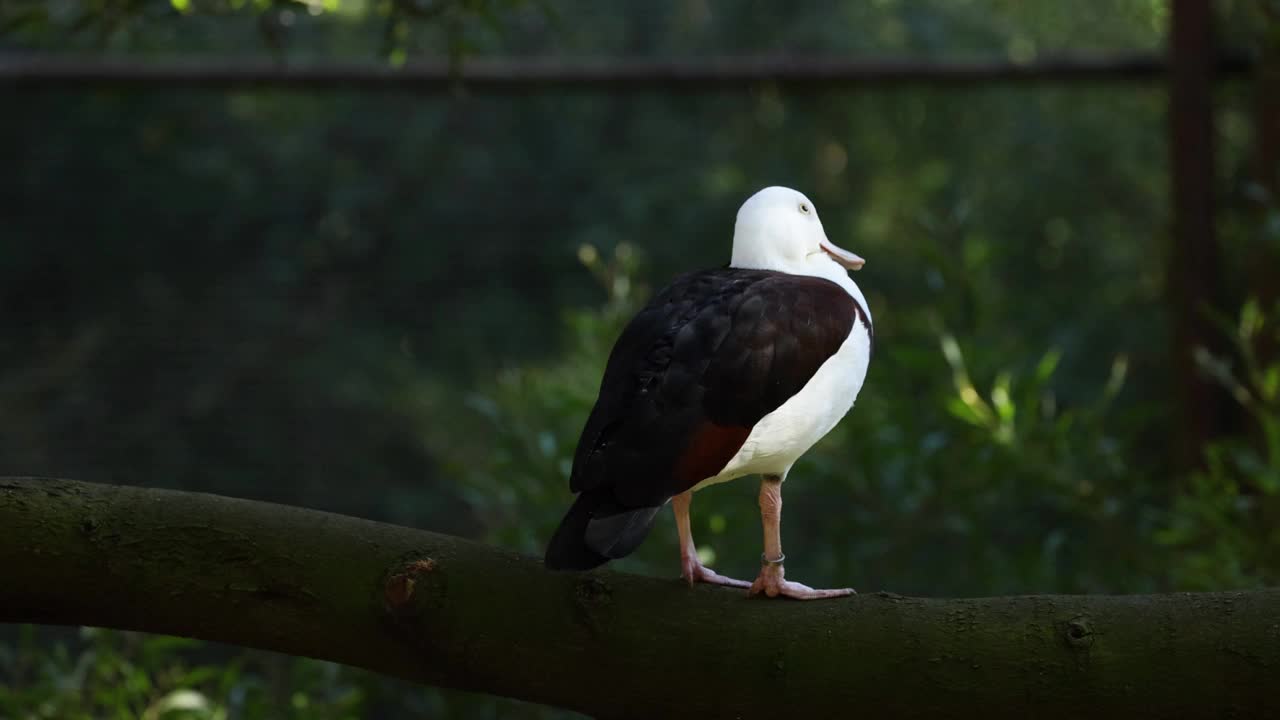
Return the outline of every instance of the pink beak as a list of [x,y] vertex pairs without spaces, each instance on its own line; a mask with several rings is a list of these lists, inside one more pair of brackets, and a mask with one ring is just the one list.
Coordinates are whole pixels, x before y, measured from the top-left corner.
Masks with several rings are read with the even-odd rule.
[[820,247],[839,264],[844,267],[851,270],[860,270],[866,262],[863,258],[853,253],[843,249],[835,245],[825,238],[820,241]]

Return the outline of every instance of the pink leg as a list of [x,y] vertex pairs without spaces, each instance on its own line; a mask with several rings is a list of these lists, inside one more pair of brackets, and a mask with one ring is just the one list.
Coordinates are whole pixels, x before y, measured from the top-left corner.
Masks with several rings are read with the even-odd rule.
[[784,579],[783,555],[780,541],[781,491],[782,477],[765,474],[762,479],[759,497],[764,535],[764,552],[760,574],[751,586],[748,594],[752,596],[763,594],[768,597],[782,596],[797,599],[815,599],[848,596],[856,593],[852,588],[833,589],[827,590],[811,588],[805,585]]
[[707,568],[699,562],[691,531],[689,508],[691,501],[692,491],[688,491],[672,498],[672,506],[674,511],[680,540],[682,576],[690,586],[698,582],[746,588],[751,583],[722,576]]

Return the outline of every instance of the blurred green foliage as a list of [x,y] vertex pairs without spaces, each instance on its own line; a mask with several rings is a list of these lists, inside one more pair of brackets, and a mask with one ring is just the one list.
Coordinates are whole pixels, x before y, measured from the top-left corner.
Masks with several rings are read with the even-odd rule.
[[[153,91],[0,91],[0,306],[0,472],[187,488],[305,505],[475,537],[536,555],[567,506],[569,462],[614,337],[648,295],[678,272],[726,262],[735,207],[763,184],[790,184],[814,197],[831,238],[869,258],[858,280],[876,317],[876,348],[867,385],[851,415],[792,471],[783,530],[792,575],[807,582],[932,595],[1149,591],[1262,586],[1280,576],[1280,369],[1276,318],[1257,258],[1280,258],[1280,212],[1255,164],[1254,87],[1237,81],[1218,91],[1220,237],[1236,320],[1221,323],[1235,350],[1200,364],[1240,401],[1240,431],[1205,449],[1205,467],[1185,474],[1171,460],[1178,420],[1170,371],[1164,251],[1169,219],[1164,94],[1157,85],[911,88],[796,93],[770,85],[742,92],[518,95]],[[1159,50],[1168,19],[1163,1],[1059,3],[1006,0],[769,3],[749,0],[647,2],[131,0],[16,0],[0,4],[0,48],[150,57],[179,53],[272,55],[283,60],[508,55],[689,57],[724,54],[1035,58],[1056,51]],[[30,628],[0,636],[0,717],[542,717],[556,714],[537,707],[416,688],[311,661],[93,630],[77,638]],[[700,492],[693,505],[694,532],[707,561],[729,575],[751,576],[761,547],[754,486],[749,479]],[[1275,54],[1278,27],[1268,2],[1220,2],[1221,34],[1228,42]],[[665,513],[648,542],[619,568],[676,577],[674,524]]]
[[1204,468],[1194,471],[1169,512],[1170,522],[1156,535],[1159,542],[1180,552],[1171,569],[1178,586],[1200,589],[1280,584],[1280,361],[1266,362],[1259,357],[1259,347],[1272,351],[1280,344],[1280,304],[1267,313],[1254,300],[1245,304],[1236,323],[1223,322],[1224,331],[1232,337],[1239,364],[1201,351],[1196,358],[1206,372],[1225,386],[1253,420],[1250,435],[1224,438],[1206,447]]
[[[1125,457],[1125,439],[1114,432],[1110,404],[1123,387],[1127,359],[1117,356],[1093,398],[1061,408],[1053,382],[1061,356],[1051,349],[1026,371],[1000,370],[985,394],[975,388],[956,337],[941,333],[942,351],[921,355],[886,344],[878,331],[876,362],[902,368],[921,363],[927,373],[951,380],[931,389],[932,396],[914,408],[919,436],[904,431],[885,390],[867,390],[851,415],[794,469],[787,490],[788,517],[803,517],[803,528],[786,532],[788,549],[828,579],[857,578],[873,587],[932,594],[939,585],[995,593],[1054,587],[1072,591],[1151,588],[1152,578],[1134,577],[1132,567],[1149,549],[1144,541],[1158,521],[1141,478]],[[581,420],[592,404],[598,378],[584,369],[601,367],[621,324],[636,308],[629,282],[617,283],[636,252],[624,244],[608,265],[590,245],[581,253],[606,288],[619,288],[599,310],[569,314],[572,335],[556,363],[503,371],[492,386],[468,399],[488,423],[467,435],[482,439],[488,453],[463,445],[452,446],[453,471],[481,493],[478,502],[490,510],[486,539],[536,553],[558,521]],[[745,575],[760,538],[755,493],[747,481],[699,494],[694,505],[694,532],[707,561],[729,560]],[[616,565],[651,574],[672,574],[677,546],[671,520],[666,516],[640,552]],[[940,563],[939,547],[947,547],[950,556]]]
[[354,720],[360,718],[408,718],[537,720],[579,716],[531,704],[451,691],[426,689],[366,672],[330,663],[263,652],[211,646],[193,640],[87,628],[74,633],[65,629],[21,626],[10,641],[0,644],[0,720]]
[[198,641],[87,628],[80,630],[80,650],[74,651],[64,642],[50,642],[52,633],[25,626],[13,646],[0,646],[0,669],[10,681],[0,686],[0,718],[67,720],[224,720],[231,718],[286,718],[314,720],[345,720],[359,717],[365,699],[360,689],[340,679],[338,666],[312,661],[279,662],[274,656],[259,656],[271,666],[265,669],[248,668],[243,658],[211,664],[191,664],[183,652],[200,647]]

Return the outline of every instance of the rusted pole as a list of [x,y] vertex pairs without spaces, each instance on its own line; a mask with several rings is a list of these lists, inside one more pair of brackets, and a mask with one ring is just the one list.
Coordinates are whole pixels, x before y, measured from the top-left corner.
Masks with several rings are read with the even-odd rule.
[[1169,51],[1169,108],[1173,228],[1165,282],[1173,329],[1173,375],[1180,407],[1178,463],[1185,468],[1200,463],[1202,446],[1220,430],[1226,408],[1220,391],[1200,372],[1193,356],[1198,348],[1213,349],[1222,345],[1206,310],[1220,307],[1219,254],[1215,237],[1213,92],[1214,56],[1212,9],[1210,0],[1172,0]]
[[[1259,226],[1266,227],[1271,215],[1280,212],[1280,8],[1263,4],[1266,26],[1263,30],[1263,46],[1253,84],[1254,106],[1255,165],[1252,170],[1256,182],[1266,193],[1257,210]],[[1250,295],[1258,299],[1265,310],[1270,310],[1280,298],[1280,259],[1274,239],[1261,239],[1252,246]],[[1277,342],[1264,334],[1255,339],[1255,349],[1262,363],[1268,363],[1276,357]]]
[[[1166,59],[1150,53],[1068,54],[1020,64],[1003,59],[967,60],[854,59],[811,57],[725,57],[688,60],[633,59],[469,58],[455,66],[443,61],[414,62],[398,68],[375,62],[337,63],[283,63],[266,60],[199,59],[161,62],[106,58],[35,55],[0,55],[0,88],[73,88],[99,86],[150,88],[180,87],[214,89],[257,87],[304,91],[338,87],[362,91],[399,90],[438,92],[464,87],[470,91],[512,93],[549,90],[698,92],[748,87],[766,82],[784,85],[790,90],[824,90],[910,84],[954,87],[974,84],[1056,82],[1159,82],[1168,72]],[[1223,73],[1244,73],[1252,70],[1252,57],[1231,51],[1214,60]]]

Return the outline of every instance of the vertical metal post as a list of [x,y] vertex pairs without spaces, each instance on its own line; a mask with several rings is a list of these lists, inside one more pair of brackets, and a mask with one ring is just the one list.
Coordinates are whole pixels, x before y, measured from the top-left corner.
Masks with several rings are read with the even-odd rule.
[[[1271,214],[1280,212],[1280,6],[1262,4],[1266,24],[1263,51],[1259,59],[1253,83],[1255,159],[1254,177],[1259,186],[1266,190],[1266,200],[1257,210],[1258,224],[1265,227]],[[1250,294],[1259,300],[1265,311],[1271,311],[1280,297],[1280,250],[1274,237],[1263,237],[1252,246],[1250,262],[1251,270]],[[1256,340],[1255,350],[1263,363],[1275,360],[1278,343],[1273,337],[1263,335]]]
[[1174,379],[1179,397],[1181,424],[1178,461],[1184,468],[1200,463],[1202,445],[1216,434],[1226,408],[1220,393],[1197,369],[1193,354],[1197,347],[1221,347],[1216,330],[1205,314],[1206,307],[1220,308],[1219,258],[1214,229],[1214,175],[1213,72],[1216,58],[1213,40],[1212,5],[1211,0],[1171,0],[1169,98],[1170,148],[1173,215],[1172,242],[1168,256],[1166,291],[1172,315]]

